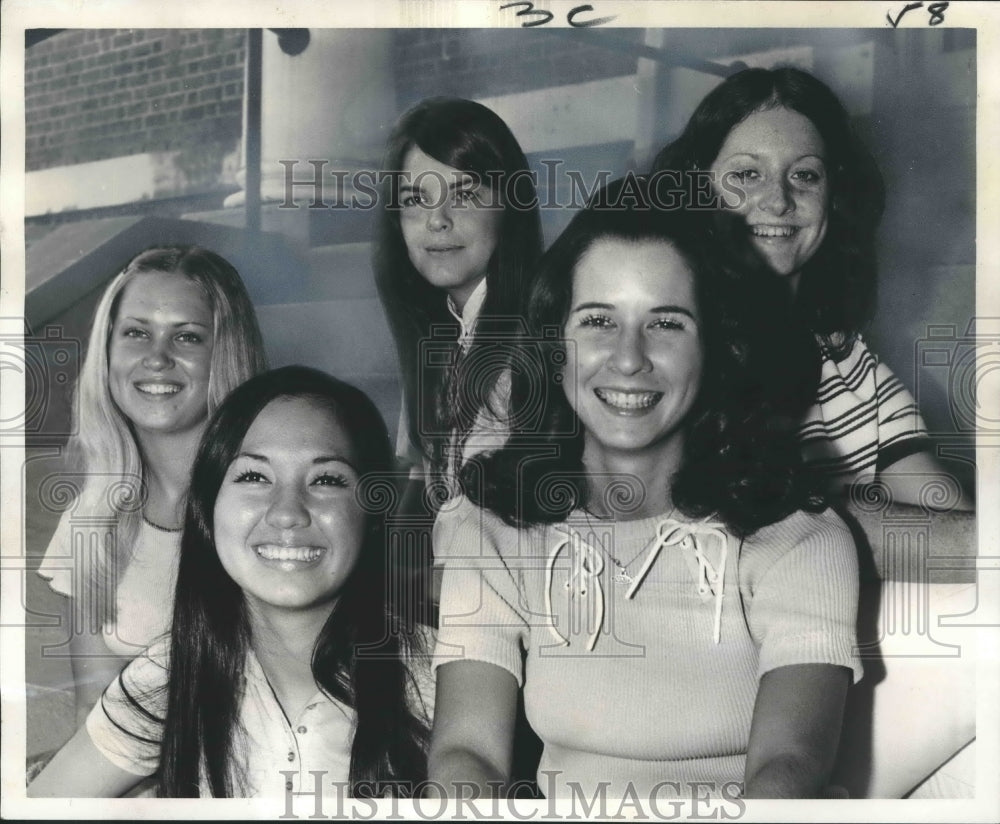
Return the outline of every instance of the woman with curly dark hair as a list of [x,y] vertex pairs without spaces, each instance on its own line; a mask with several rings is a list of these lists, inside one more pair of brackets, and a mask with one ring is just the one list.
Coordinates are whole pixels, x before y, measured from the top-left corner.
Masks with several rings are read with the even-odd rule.
[[809,73],[793,68],[743,70],[725,80],[701,101],[681,135],[658,154],[652,174],[668,181],[687,174],[711,174],[722,206],[715,228],[720,247],[730,253],[733,267],[751,281],[778,277],[794,298],[797,320],[815,335],[813,348],[819,375],[812,408],[805,414],[799,431],[806,463],[834,487],[876,478],[888,485],[897,501],[917,503],[921,482],[943,470],[928,450],[927,430],[912,396],[891,371],[869,350],[861,336],[875,309],[877,267],[875,237],[884,206],[884,183],[874,159],[855,135],[844,107],[828,87]]
[[379,490],[392,472],[392,451],[384,424],[374,404],[359,390],[316,370],[290,366],[254,377],[232,392],[211,418],[195,460],[185,520],[171,634],[128,665],[106,691],[82,728],[28,789],[31,796],[120,796],[147,775],[157,774],[159,795],[166,797],[284,797],[332,782],[344,782],[351,796],[382,796],[387,790],[409,795],[426,774],[425,746],[433,691],[413,619],[399,614],[385,556],[384,511]]
[[522,686],[528,719],[545,744],[537,781],[546,796],[606,789],[610,797],[709,794],[766,797],[802,797],[820,794],[832,767],[847,687],[861,673],[854,651],[858,568],[852,540],[844,524],[802,485],[790,394],[767,365],[794,350],[777,289],[742,290],[714,266],[692,214],[651,210],[613,193],[579,213],[545,256],[530,299],[528,321],[540,371],[515,371],[513,407],[523,411],[505,448],[467,463],[463,478],[470,497],[441,512],[434,537],[446,556],[437,652],[438,702],[430,756],[430,777],[451,791],[452,782],[467,781],[495,790],[508,782],[513,707]]
[[[415,468],[412,477],[428,481],[435,477],[454,478],[465,454],[478,449],[468,442],[471,435],[483,438],[481,445],[496,446],[505,438],[505,380],[502,360],[490,344],[510,337],[518,328],[524,298],[542,248],[536,191],[524,154],[505,122],[487,107],[466,99],[435,97],[420,102],[401,116],[389,138],[382,169],[386,172],[374,251],[376,281],[397,347],[404,390],[404,411],[396,450]],[[500,433],[490,441],[489,430]]]

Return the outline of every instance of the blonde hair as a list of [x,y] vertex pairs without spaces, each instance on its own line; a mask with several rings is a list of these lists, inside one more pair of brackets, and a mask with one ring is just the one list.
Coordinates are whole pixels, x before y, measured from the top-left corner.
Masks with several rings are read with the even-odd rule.
[[84,478],[75,509],[80,515],[112,518],[117,526],[115,543],[99,547],[88,575],[90,592],[112,596],[103,611],[109,618],[113,611],[115,584],[128,562],[140,527],[145,491],[143,462],[129,422],[113,400],[109,386],[108,344],[124,288],[139,274],[151,272],[181,275],[198,284],[204,291],[212,312],[214,339],[210,368],[207,414],[211,414],[229,392],[244,381],[267,368],[262,339],[253,306],[237,271],[223,257],[198,246],[167,246],[150,248],[135,256],[108,285],[96,309],[89,344],[81,369],[74,398],[74,412],[80,428],[68,445],[70,454]]

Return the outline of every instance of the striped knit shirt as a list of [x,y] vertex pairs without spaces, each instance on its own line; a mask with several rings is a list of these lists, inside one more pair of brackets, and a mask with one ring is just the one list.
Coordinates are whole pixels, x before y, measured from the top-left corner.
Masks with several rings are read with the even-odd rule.
[[879,361],[859,338],[847,358],[837,363],[821,343],[822,362],[821,377],[815,405],[808,412],[800,429],[803,457],[807,464],[822,475],[844,484],[859,481],[871,481],[876,473],[901,459],[926,448],[927,429],[911,394],[887,366]]
[[[523,688],[527,718],[545,745],[537,779],[545,795],[567,796],[574,781],[590,796],[601,782],[610,782],[609,798],[635,791],[644,797],[663,781],[679,782],[676,787],[657,787],[658,796],[689,795],[689,782],[710,781],[716,795],[730,793],[743,778],[753,709],[760,676],[784,665],[823,663],[847,667],[860,679],[855,630],[858,589],[856,552],[849,531],[831,510],[817,515],[797,513],[741,542],[714,525],[661,516],[626,522],[598,520],[578,512],[562,524],[519,531],[461,498],[440,513],[434,539],[446,557],[435,667],[459,660],[483,661],[509,671]],[[667,536],[656,552],[657,536]],[[629,598],[630,581],[639,583]]]

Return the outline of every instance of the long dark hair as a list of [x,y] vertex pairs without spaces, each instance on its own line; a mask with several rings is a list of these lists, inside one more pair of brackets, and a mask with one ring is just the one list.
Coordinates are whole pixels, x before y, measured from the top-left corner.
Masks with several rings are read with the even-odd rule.
[[694,518],[714,514],[736,533],[746,535],[801,508],[820,506],[803,482],[796,432],[798,421],[813,397],[805,390],[815,365],[797,342],[798,333],[789,329],[790,298],[775,277],[749,287],[745,279],[732,277],[715,259],[705,213],[652,209],[641,177],[627,183],[615,182],[578,213],[542,259],[528,306],[528,333],[518,354],[521,368],[513,369],[512,400],[513,435],[501,450],[469,461],[460,476],[467,496],[513,525],[524,526],[563,521],[574,508],[587,505],[587,483],[583,463],[584,431],[562,388],[566,346],[561,334],[571,307],[574,273],[578,262],[595,241],[603,238],[668,241],[684,256],[694,274],[704,356],[700,392],[684,423],[685,441],[681,467],[672,480],[672,498],[679,510]]
[[[775,69],[746,69],[727,78],[701,101],[680,136],[657,154],[652,172],[707,170],[711,167],[731,130],[752,113],[783,106],[809,118],[823,140],[830,186],[827,231],[821,246],[803,268],[796,298],[797,315],[838,359],[850,353],[855,338],[873,316],[877,289],[876,230],[884,208],[884,184],[876,162],[852,129],[847,111],[827,85],[803,70],[788,67]],[[732,215],[722,216],[716,227],[723,248],[730,250],[747,269],[760,269],[760,263]]]
[[474,423],[477,411],[488,405],[501,370],[489,356],[483,338],[504,339],[518,329],[525,295],[542,247],[540,220],[534,183],[523,152],[505,122],[486,106],[460,98],[436,97],[422,101],[401,116],[389,137],[382,170],[398,173],[410,148],[416,147],[435,160],[461,171],[471,173],[490,185],[503,210],[498,243],[490,259],[486,274],[487,292],[471,346],[455,370],[432,369],[420,361],[421,343],[429,339],[433,328],[443,333],[438,340],[457,340],[457,326],[446,306],[446,293],[427,282],[411,263],[400,225],[398,175],[389,174],[383,182],[382,207],[377,226],[373,263],[379,293],[393,333],[401,367],[410,440],[438,471],[444,466],[442,450],[452,430],[466,436]]
[[[241,676],[252,640],[244,593],[224,570],[215,548],[213,511],[224,476],[254,419],[273,400],[284,397],[308,397],[327,405],[348,434],[362,480],[391,471],[393,456],[385,425],[372,401],[361,391],[316,370],[292,365],[259,375],[236,389],[215,412],[207,428],[194,464],[183,535],[172,626],[167,710],[161,752],[160,795],[170,797],[197,797],[203,770],[213,797],[231,797],[239,786],[239,754],[234,744],[238,730]],[[318,638],[312,657],[312,671],[317,684],[334,698],[355,709],[356,719],[349,774],[352,790],[381,783],[417,782],[424,779],[426,727],[408,708],[405,694],[410,676],[404,660],[413,640],[405,631],[412,624],[396,614],[388,580],[383,514],[369,514],[365,542],[358,560]],[[357,650],[365,645],[378,650],[378,655],[359,655]]]

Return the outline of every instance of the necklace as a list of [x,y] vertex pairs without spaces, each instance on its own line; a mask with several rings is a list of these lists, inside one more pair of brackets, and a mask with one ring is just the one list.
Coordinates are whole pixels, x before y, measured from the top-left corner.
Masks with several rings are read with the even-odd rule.
[[[628,562],[623,562],[606,548],[603,542],[598,542],[600,549],[611,561],[617,570],[612,577],[612,581],[623,586],[629,587],[635,582],[628,569],[638,558],[646,553],[657,539],[656,535],[645,543],[640,550]],[[597,534],[590,519],[592,513],[584,507],[584,512],[590,532]],[[659,520],[666,520],[671,518],[676,510],[675,506],[665,517]],[[598,515],[593,517],[603,520]]]
[[159,525],[150,520],[143,513],[142,518],[144,522],[155,530],[166,533],[178,533],[182,531],[182,527],[178,528],[170,528]]

